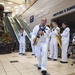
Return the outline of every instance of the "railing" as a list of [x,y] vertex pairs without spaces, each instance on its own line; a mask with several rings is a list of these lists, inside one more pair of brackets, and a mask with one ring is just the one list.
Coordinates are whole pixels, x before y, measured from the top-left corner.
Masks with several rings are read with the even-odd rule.
[[13,29],[18,41],[19,43],[19,35],[18,37],[19,31],[14,21],[11,17],[8,17],[9,20]]
[[20,18],[20,19],[25,25],[30,32],[33,30],[28,26],[28,25],[25,20],[24,20]]
[[20,19],[15,18],[19,25],[23,28],[24,28],[27,34],[27,36],[29,39],[30,41],[30,36],[31,38],[30,33],[31,31],[30,30],[24,22]]
[[5,22],[3,20],[4,30],[5,32],[9,32],[9,31],[6,25],[5,26]]

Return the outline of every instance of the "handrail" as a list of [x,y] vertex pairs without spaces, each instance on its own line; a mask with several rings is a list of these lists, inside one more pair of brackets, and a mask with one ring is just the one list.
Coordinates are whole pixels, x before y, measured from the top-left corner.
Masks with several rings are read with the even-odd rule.
[[[14,25],[15,24],[14,21],[12,20],[12,18],[9,17],[8,18],[14,31],[14,33],[15,33],[16,37],[17,37],[18,41],[19,42],[19,36],[18,36],[19,32],[18,32],[18,29],[15,27],[16,25]],[[14,24],[13,23],[14,23]]]
[[32,4],[21,14],[19,15],[21,16],[32,6],[39,0],[35,0],[37,1],[33,1],[35,2]]
[[32,30],[31,29],[25,21],[26,20],[24,20],[21,18],[19,18],[27,28],[31,33]]
[[9,31],[5,24],[4,20],[3,19],[4,30],[5,32],[9,32]]
[[30,32],[27,28],[21,21],[16,18],[15,18],[19,25],[24,28],[28,38],[29,38],[30,41]]

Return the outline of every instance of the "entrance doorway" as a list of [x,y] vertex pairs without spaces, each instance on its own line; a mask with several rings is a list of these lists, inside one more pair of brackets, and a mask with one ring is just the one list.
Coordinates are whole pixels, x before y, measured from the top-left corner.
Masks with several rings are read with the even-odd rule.
[[72,33],[70,34],[75,33],[75,11],[73,12],[72,12],[68,14],[62,16],[52,19],[52,21],[56,21],[60,28],[62,25],[61,26],[62,22],[67,22],[69,27],[70,27],[70,32]]

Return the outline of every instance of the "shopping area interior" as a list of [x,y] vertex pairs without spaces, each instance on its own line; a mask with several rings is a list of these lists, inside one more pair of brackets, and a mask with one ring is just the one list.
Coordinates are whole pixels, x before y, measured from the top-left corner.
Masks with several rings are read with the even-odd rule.
[[[32,50],[30,41],[31,39],[30,33],[31,33],[35,25],[39,24],[41,19],[41,18],[46,17],[48,21],[47,20],[47,25],[50,25],[52,21],[56,21],[57,22],[59,27],[61,27],[62,23],[63,22],[67,22],[70,29],[70,41],[71,39],[75,33],[75,0],[50,0],[20,0],[22,1],[16,0],[0,0],[0,75],[41,75],[41,71],[37,69],[38,62],[35,56],[32,55]],[[47,61],[47,75],[75,75],[75,49],[74,47],[74,52],[68,59],[68,63],[64,64],[60,63],[61,58],[58,58],[58,61],[48,60]],[[27,35],[26,38],[26,55],[19,55],[19,36],[18,36],[20,28],[24,28],[25,31]],[[64,11],[65,12],[60,12],[60,11]]]

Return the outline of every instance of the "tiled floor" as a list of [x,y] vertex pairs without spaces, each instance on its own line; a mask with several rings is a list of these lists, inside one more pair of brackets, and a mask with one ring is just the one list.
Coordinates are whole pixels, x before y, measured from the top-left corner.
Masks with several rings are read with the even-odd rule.
[[[37,66],[36,68],[37,62],[37,60],[34,55],[33,57],[30,52],[29,53],[28,52],[26,56],[19,55],[18,53],[14,53],[8,54],[0,55],[0,75],[41,75],[41,71],[37,70]],[[60,63],[60,59],[57,61],[47,61],[47,67],[48,75],[75,75],[75,63],[72,67],[71,64],[73,60],[74,59],[71,59],[67,60],[70,62],[67,64],[62,64]],[[19,61],[17,62],[13,62],[15,63],[9,61]]]

